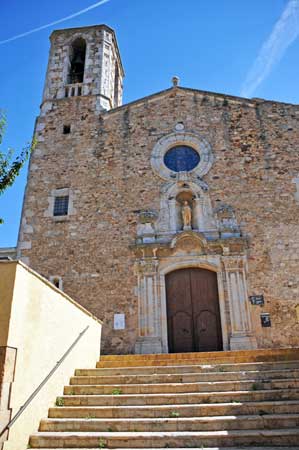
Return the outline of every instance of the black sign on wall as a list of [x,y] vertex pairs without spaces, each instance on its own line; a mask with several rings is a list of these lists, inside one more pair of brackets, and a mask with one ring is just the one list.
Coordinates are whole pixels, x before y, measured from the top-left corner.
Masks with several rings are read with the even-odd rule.
[[261,319],[261,323],[262,327],[271,327],[271,321],[270,314],[268,313],[263,313],[260,315]]
[[252,305],[258,305],[263,306],[264,304],[264,296],[262,295],[252,295],[254,296],[249,296],[249,299]]

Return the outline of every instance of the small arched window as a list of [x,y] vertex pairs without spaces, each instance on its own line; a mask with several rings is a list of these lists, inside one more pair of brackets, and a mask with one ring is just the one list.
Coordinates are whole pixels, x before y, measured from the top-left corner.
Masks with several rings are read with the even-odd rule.
[[86,53],[86,41],[82,38],[78,38],[71,44],[70,59],[70,68],[69,72],[68,83],[72,84],[75,83],[82,83],[84,78],[85,59]]
[[50,282],[57,288],[61,290],[62,290],[62,278],[59,276],[50,276]]

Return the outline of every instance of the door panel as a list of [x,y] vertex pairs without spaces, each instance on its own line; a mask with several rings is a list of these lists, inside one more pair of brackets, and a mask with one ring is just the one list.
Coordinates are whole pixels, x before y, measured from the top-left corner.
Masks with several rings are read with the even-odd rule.
[[166,276],[167,313],[168,319],[169,352],[192,352],[194,343],[193,330],[193,320],[190,285],[190,278],[188,270],[181,270],[172,272]]
[[172,342],[173,347],[176,352],[193,352],[193,330],[192,315],[187,313],[183,311],[179,311],[173,316],[171,333],[173,337]]
[[218,295],[217,278],[216,273],[203,269],[191,269],[182,269],[169,273],[166,278],[167,314],[168,330],[169,352],[209,351],[222,350],[222,337]]
[[201,311],[199,315],[196,318],[196,341],[195,345],[196,351],[210,351],[219,350],[218,346],[219,342],[217,316],[213,312],[205,310],[207,311]]
[[190,269],[191,289],[191,294],[195,327],[194,331],[195,335],[195,351],[210,351],[222,349],[222,339],[220,315],[218,294],[217,277],[216,273],[205,269]]

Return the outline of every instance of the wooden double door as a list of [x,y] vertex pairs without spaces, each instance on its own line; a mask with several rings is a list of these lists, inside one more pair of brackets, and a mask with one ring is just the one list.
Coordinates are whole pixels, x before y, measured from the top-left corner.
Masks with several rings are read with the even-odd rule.
[[222,344],[222,336],[218,294],[217,277],[216,273],[205,269],[191,268],[174,271],[166,275],[167,316],[169,352],[191,352],[218,351],[223,349]]

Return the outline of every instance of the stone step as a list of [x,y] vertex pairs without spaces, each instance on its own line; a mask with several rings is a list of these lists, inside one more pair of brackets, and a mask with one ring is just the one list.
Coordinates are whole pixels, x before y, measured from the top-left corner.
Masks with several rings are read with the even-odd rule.
[[208,446],[257,445],[271,443],[272,447],[287,445],[297,445],[299,441],[299,429],[292,428],[290,429],[283,429],[271,430],[259,429],[255,430],[217,431],[200,432],[196,431],[192,432],[129,432],[125,433],[101,432],[42,432],[32,435],[29,443],[32,448],[63,448],[67,447],[80,448],[84,447],[89,448],[117,448],[121,447],[126,448],[150,448],[154,446],[158,448],[173,447],[187,447],[191,446],[200,448]]
[[234,381],[223,381],[188,383],[182,383],[140,384],[96,385],[75,385],[65,386],[64,391],[64,395],[100,395],[135,394],[168,393],[179,393],[208,392],[253,390],[284,389],[299,389],[299,379],[295,379],[289,378],[289,379],[265,381],[248,380]]
[[278,370],[289,369],[299,369],[299,361],[282,361],[277,362],[258,362],[234,364],[197,364],[157,366],[135,367],[131,367],[86,369],[77,369],[74,374],[79,376],[86,375],[123,375],[142,374],[165,373],[174,373],[213,372],[211,371],[220,372],[247,371],[255,370],[261,370],[265,371],[274,369]]
[[259,390],[292,389],[299,389],[298,380],[286,379],[288,380],[275,380],[263,382],[262,381],[250,380],[232,382],[228,381],[221,381],[190,383],[172,383],[132,384],[113,384],[103,385],[99,384],[95,385],[84,385],[82,384],[66,386],[64,388],[64,395],[108,395],[141,394],[165,394],[200,392],[209,392],[213,391],[217,392],[224,391],[240,391],[248,390],[255,391]]
[[39,431],[63,431],[67,432],[74,431],[94,431],[117,432],[125,432],[129,431],[133,432],[140,431],[214,431],[243,429],[258,429],[295,428],[299,426],[299,414],[276,414],[272,415],[251,415],[229,416],[218,416],[198,417],[182,418],[178,417],[174,418],[131,419],[85,419],[45,419],[41,421]]
[[[258,447],[254,446],[246,447],[242,446],[242,448],[238,447],[205,447],[204,450],[273,450],[273,446],[269,447]],[[299,446],[291,446],[293,447],[287,446],[280,447],[275,446],[275,450],[299,450]],[[186,447],[190,450],[201,450],[203,449],[202,445],[199,449],[199,447]],[[98,450],[99,446],[95,448],[82,448],[81,446],[80,450]],[[74,448],[68,448],[64,447],[64,450],[74,450]],[[180,450],[182,449],[172,447],[172,450]],[[55,448],[51,448],[51,450],[60,450],[57,447]],[[114,450],[125,450],[122,448],[118,448]],[[151,450],[159,450],[156,448],[152,448],[151,446]],[[50,450],[49,448],[43,448],[43,450]]]
[[299,348],[285,348],[281,349],[273,349],[251,350],[234,351],[212,352],[165,354],[133,355],[103,355],[98,363],[98,367],[132,367],[156,365],[169,365],[188,364],[202,364],[229,363],[281,361],[299,360]]
[[254,390],[248,391],[210,392],[206,393],[204,392],[167,394],[156,394],[136,395],[132,394],[124,395],[86,395],[82,396],[76,395],[59,397],[64,406],[112,406],[155,405],[183,404],[214,403],[224,403],[236,401],[241,402],[255,401],[286,400],[299,400],[299,390],[279,389],[281,390]]
[[240,415],[249,415],[288,414],[299,414],[299,401],[293,400],[284,400],[280,401],[232,402],[212,404],[189,404],[185,405],[181,404],[165,405],[127,406],[93,406],[67,407],[63,406],[59,407],[53,407],[49,409],[49,418],[145,418],[158,418],[211,416]]
[[82,376],[72,376],[70,382],[71,385],[90,384],[130,384],[167,383],[182,383],[206,381],[231,381],[251,379],[260,380],[278,379],[295,378],[299,378],[299,369],[287,369],[283,370],[276,370],[241,372],[216,372],[194,373],[188,373],[176,374],[178,373],[164,374],[136,375],[130,375],[102,376],[98,375]]

